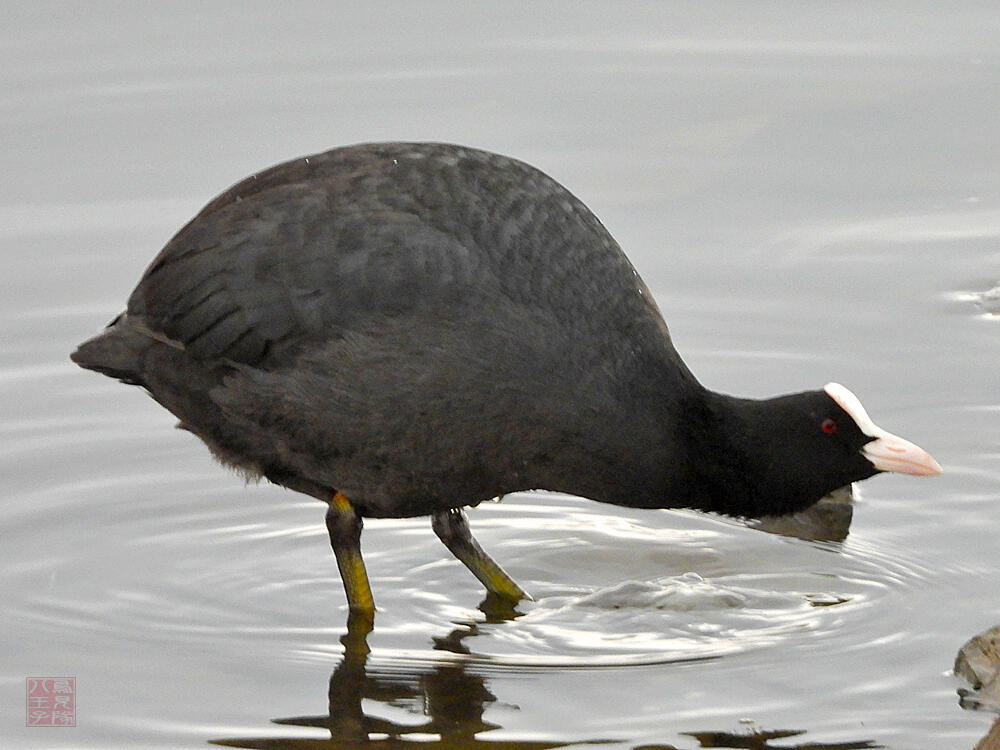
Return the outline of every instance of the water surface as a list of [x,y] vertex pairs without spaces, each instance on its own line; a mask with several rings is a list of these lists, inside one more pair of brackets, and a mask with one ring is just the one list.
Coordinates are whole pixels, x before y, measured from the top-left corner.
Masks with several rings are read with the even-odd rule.
[[[623,17],[604,4],[409,5],[176,6],[176,10],[103,2],[95,5],[7,8],[0,32],[0,105],[5,188],[0,196],[0,405],[4,606],[0,694],[4,747],[177,748],[217,741],[244,747],[344,747],[394,736],[449,747],[545,748],[595,742],[614,747],[809,747],[970,748],[986,730],[990,717],[960,710],[950,661],[966,638],[1000,621],[999,317],[988,293],[1000,283],[1000,164],[997,11],[987,5],[761,6],[662,4]],[[67,352],[115,315],[154,253],[201,205],[232,182],[281,159],[363,140],[420,138],[466,143],[518,156],[554,175],[591,206],[620,241],[651,288],[689,365],[711,388],[759,397],[841,381],[858,393],[878,423],[927,447],[947,470],[933,481],[881,476],[861,485],[850,533],[843,542],[797,540],[696,513],[620,509],[562,495],[518,494],[470,513],[477,537],[537,599],[510,613],[484,601],[478,584],[438,543],[425,519],[369,521],[363,543],[380,611],[374,631],[350,630],[319,504],[271,486],[243,486],[144,394],[72,367]],[[25,677],[75,675],[80,693],[76,728],[24,728]]]

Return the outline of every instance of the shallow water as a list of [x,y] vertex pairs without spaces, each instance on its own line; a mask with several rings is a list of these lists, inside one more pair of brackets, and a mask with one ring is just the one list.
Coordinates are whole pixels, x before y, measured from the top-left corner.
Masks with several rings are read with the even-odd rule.
[[[451,6],[266,7],[189,6],[161,16],[153,6],[7,7],[0,29],[0,130],[6,177],[0,200],[0,451],[4,650],[0,666],[0,738],[4,747],[175,748],[220,741],[242,747],[345,747],[390,736],[449,747],[538,748],[590,743],[621,747],[808,747],[971,748],[991,718],[959,709],[950,662],[966,638],[1000,621],[1000,437],[1000,319],[989,291],[1000,283],[999,12],[987,6],[881,5],[878,13],[855,6],[664,4],[624,17],[601,5]],[[850,534],[842,543],[794,540],[697,513],[619,509],[561,495],[517,494],[470,512],[474,532],[537,601],[502,612],[436,540],[425,519],[368,522],[363,543],[380,612],[373,633],[349,629],[319,504],[270,486],[244,487],[144,394],[74,368],[66,357],[73,346],[116,314],[139,274],[165,240],[225,185],[281,159],[351,142],[391,138],[457,141],[517,155],[555,175],[595,210],[626,249],[654,293],[688,364],[711,387],[756,397],[843,381],[858,393],[878,423],[928,448],[947,470],[939,479],[880,477],[862,484]],[[75,675],[78,695],[76,728],[24,728],[25,678]]]

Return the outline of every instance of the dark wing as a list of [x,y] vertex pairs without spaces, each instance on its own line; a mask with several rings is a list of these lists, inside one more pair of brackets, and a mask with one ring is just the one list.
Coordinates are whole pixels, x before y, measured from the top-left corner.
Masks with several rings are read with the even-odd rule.
[[154,261],[129,300],[128,315],[155,332],[182,343],[191,355],[203,359],[219,358],[269,369],[281,369],[307,348],[335,338],[356,327],[374,331],[383,317],[421,312],[411,320],[511,317],[511,327],[522,314],[547,320],[563,329],[561,338],[587,340],[627,351],[644,342],[670,346],[666,328],[647,290],[608,232],[584,205],[551,178],[521,161],[445,144],[402,144],[357,145],[286,163],[244,180],[217,198],[174,237]]
[[436,306],[461,315],[455,307],[469,296],[461,293],[479,276],[479,257],[462,246],[461,241],[445,229],[427,222],[405,179],[394,184],[378,158],[352,164],[348,149],[284,164],[238,184],[212,202],[168,243],[146,272],[128,302],[128,315],[149,329],[183,344],[190,355],[202,359],[223,359],[267,368],[280,367],[303,348],[337,336],[361,319],[401,314],[417,307]]

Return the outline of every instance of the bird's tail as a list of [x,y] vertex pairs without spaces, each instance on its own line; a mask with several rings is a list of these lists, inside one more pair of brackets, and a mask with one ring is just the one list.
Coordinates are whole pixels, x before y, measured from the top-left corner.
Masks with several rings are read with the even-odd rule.
[[116,318],[98,335],[82,343],[70,356],[73,362],[86,369],[93,370],[117,379],[126,384],[145,385],[141,374],[144,356],[151,343],[150,339],[126,323],[126,316],[124,312]]

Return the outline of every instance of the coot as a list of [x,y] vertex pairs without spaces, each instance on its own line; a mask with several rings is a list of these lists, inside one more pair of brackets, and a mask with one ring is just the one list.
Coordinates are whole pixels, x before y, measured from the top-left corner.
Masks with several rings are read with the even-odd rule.
[[436,143],[375,143],[342,148],[281,164],[247,178],[213,200],[165,246],[144,274],[120,316],[71,355],[76,364],[144,388],[228,466],[328,502],[327,525],[352,612],[371,616],[374,606],[359,546],[362,518],[431,515],[434,531],[491,592],[515,601],[528,595],[474,542],[462,508],[506,493],[532,489],[558,490],[617,505],[646,508],[692,508],[748,518],[800,511],[834,489],[883,471],[936,475],[941,468],[924,450],[875,426],[855,396],[840,384],[760,401],[714,393],[701,385],[679,356],[653,298],[615,241],[590,210],[553,179],[521,161],[475,149]]

